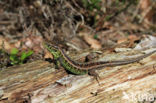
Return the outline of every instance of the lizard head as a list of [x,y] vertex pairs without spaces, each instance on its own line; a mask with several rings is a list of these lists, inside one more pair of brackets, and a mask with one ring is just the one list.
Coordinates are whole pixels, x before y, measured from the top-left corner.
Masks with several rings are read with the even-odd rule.
[[59,49],[61,49],[59,47],[49,43],[45,43],[43,44],[46,49],[51,53],[52,53],[53,56],[55,60],[59,58],[61,55],[61,53]]

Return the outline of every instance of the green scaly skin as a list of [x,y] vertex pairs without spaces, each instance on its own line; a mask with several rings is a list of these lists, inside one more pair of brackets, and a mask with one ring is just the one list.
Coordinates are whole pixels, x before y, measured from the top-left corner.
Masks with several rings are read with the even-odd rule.
[[77,75],[81,75],[88,74],[88,70],[80,70],[75,67],[74,67],[67,62],[69,61],[66,61],[61,53],[57,47],[53,46],[47,46],[49,45],[45,43],[43,44],[46,49],[47,47],[47,50],[51,53],[52,53],[55,63],[57,69],[60,65],[68,71],[72,73]]
[[53,54],[51,55],[53,55],[56,66],[59,67],[60,65],[66,69],[67,70],[74,74],[82,75],[85,74],[89,73],[88,74],[96,77],[97,79],[98,75],[95,71],[95,69],[98,70],[103,68],[104,67],[111,66],[109,67],[115,66],[124,65],[136,62],[141,60],[146,57],[147,57],[156,52],[156,50],[153,51],[144,55],[140,56],[139,57],[125,60],[117,61],[103,61],[99,62],[83,63],[77,63],[72,60],[64,53],[63,49],[60,48],[60,47],[53,45],[49,43],[45,43],[44,45],[47,50]]
[[61,65],[62,66],[67,70],[74,74],[81,75],[88,74],[88,70],[80,70],[72,66],[64,59],[63,58],[62,56],[59,60]]

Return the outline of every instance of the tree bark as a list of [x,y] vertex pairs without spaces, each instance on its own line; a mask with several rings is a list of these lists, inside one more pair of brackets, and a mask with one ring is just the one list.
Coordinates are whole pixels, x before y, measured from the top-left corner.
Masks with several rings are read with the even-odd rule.
[[96,71],[100,77],[99,84],[92,76],[86,75],[82,75],[78,76],[78,75],[67,74],[63,68],[59,69],[54,69],[54,64],[48,62],[39,60],[31,63],[25,64],[18,66],[10,67],[4,70],[0,71],[0,103],[43,103],[41,102],[48,103],[104,103],[108,102],[115,103],[137,103],[143,101],[150,101],[154,102],[156,95],[156,54],[154,54],[142,60],[141,59],[141,63],[135,63],[121,66],[111,67],[107,67],[104,69]]

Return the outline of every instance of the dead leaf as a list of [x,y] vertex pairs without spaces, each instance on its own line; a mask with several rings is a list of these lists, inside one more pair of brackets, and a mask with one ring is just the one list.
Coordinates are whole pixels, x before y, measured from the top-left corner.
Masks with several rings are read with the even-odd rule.
[[47,51],[46,51],[44,56],[45,60],[47,58],[52,58],[53,60],[53,57],[51,53]]
[[121,38],[123,39],[119,39],[117,42],[118,44],[128,41],[128,38]]
[[[11,45],[9,44],[5,38],[1,37],[0,38],[0,49],[5,48],[3,49],[7,50],[11,49]],[[2,46],[3,46],[3,47],[2,48]]]
[[141,14],[143,18],[143,22],[146,27],[148,27],[151,25],[148,25],[152,23],[152,19],[154,14],[154,9],[153,11],[152,6],[153,6],[150,0],[141,0],[140,3],[140,9],[142,10]]
[[94,39],[92,35],[88,35],[88,33],[82,33],[79,35],[83,36],[84,40],[92,47],[90,48],[99,49],[102,47],[100,43],[100,42],[95,39]]

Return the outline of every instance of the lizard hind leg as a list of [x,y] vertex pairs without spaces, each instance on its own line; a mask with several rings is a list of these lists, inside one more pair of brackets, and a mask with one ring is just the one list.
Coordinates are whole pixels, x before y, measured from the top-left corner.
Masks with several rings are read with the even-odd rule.
[[98,83],[100,85],[99,79],[100,81],[100,76],[96,73],[94,69],[90,70],[88,72],[89,75],[94,77],[94,80],[95,78]]

